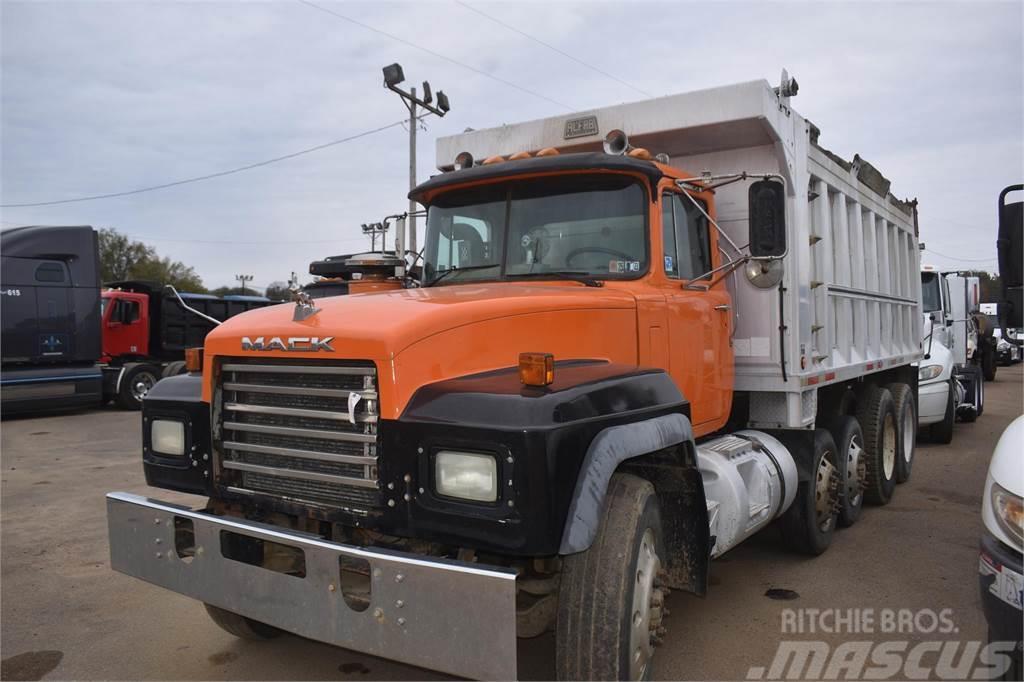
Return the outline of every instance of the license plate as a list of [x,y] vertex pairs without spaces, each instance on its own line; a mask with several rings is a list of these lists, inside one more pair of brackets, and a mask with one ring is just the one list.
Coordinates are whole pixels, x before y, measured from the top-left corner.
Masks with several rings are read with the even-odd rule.
[[1024,603],[1024,576],[1010,569],[1006,566],[987,561],[983,557],[979,568],[983,574],[990,574],[995,576],[989,590],[994,596],[1017,609],[1021,610]]

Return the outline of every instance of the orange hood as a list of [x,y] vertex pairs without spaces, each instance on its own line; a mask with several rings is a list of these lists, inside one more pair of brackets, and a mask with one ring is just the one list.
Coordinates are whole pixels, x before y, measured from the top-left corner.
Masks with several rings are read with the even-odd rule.
[[[298,323],[292,320],[294,305],[289,304],[257,309],[230,319],[206,336],[207,368],[214,356],[307,358],[374,361],[378,368],[381,416],[396,419],[417,387],[435,381],[515,365],[520,351],[553,352],[557,360],[588,358],[636,364],[637,360],[636,300],[629,292],[610,287],[590,288],[574,283],[538,284],[483,283],[349,295],[315,300],[320,312]],[[261,335],[264,339],[298,337],[332,338],[329,343],[334,352],[242,351],[242,338],[255,339]],[[210,373],[203,392],[208,400],[213,393]]]

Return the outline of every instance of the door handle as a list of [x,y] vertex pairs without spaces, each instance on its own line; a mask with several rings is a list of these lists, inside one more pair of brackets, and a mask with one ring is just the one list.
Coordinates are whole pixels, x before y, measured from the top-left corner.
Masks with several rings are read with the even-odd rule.
[[729,311],[732,307],[728,304],[721,304],[715,306],[714,309],[718,311],[724,311],[722,312]]

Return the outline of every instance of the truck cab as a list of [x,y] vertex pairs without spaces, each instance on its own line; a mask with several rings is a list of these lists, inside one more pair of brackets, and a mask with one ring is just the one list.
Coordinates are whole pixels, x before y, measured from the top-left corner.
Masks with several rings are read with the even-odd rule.
[[974,421],[984,410],[984,374],[981,361],[981,337],[976,318],[980,313],[980,287],[979,278],[941,271],[926,264],[921,271],[922,312],[924,323],[926,355],[919,369],[919,387],[920,407],[918,415],[922,436],[939,443],[951,443],[955,420]]
[[126,359],[134,357],[146,357],[149,353],[149,296],[145,294],[108,288],[102,294],[103,361],[108,362],[115,358]]

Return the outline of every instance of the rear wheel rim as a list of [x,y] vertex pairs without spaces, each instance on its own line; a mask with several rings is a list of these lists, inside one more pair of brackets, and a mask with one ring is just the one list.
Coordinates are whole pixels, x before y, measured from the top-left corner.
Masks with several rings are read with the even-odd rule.
[[827,532],[830,528],[834,518],[833,514],[832,481],[835,474],[835,466],[829,459],[827,455],[822,455],[817,468],[815,482],[815,515],[818,528],[822,532]]
[[903,457],[905,462],[909,464],[913,457],[913,450],[915,445],[914,430],[916,420],[909,407],[904,410],[902,429],[903,427]]
[[147,395],[149,390],[156,384],[156,377],[148,372],[142,372],[133,377],[131,388],[132,395],[135,399],[140,401]]
[[890,480],[893,476],[895,468],[897,443],[895,421],[891,415],[887,414],[883,422],[882,455],[882,467],[885,480]]
[[847,471],[846,484],[846,494],[849,506],[854,508],[860,506],[866,479],[866,464],[863,454],[863,448],[858,437],[855,433],[850,439],[846,456]]
[[629,660],[631,680],[642,680],[645,676],[654,653],[654,643],[651,638],[661,623],[661,606],[654,606],[656,589],[655,580],[661,568],[660,560],[657,554],[653,529],[647,528],[642,537],[638,551],[630,624]]

